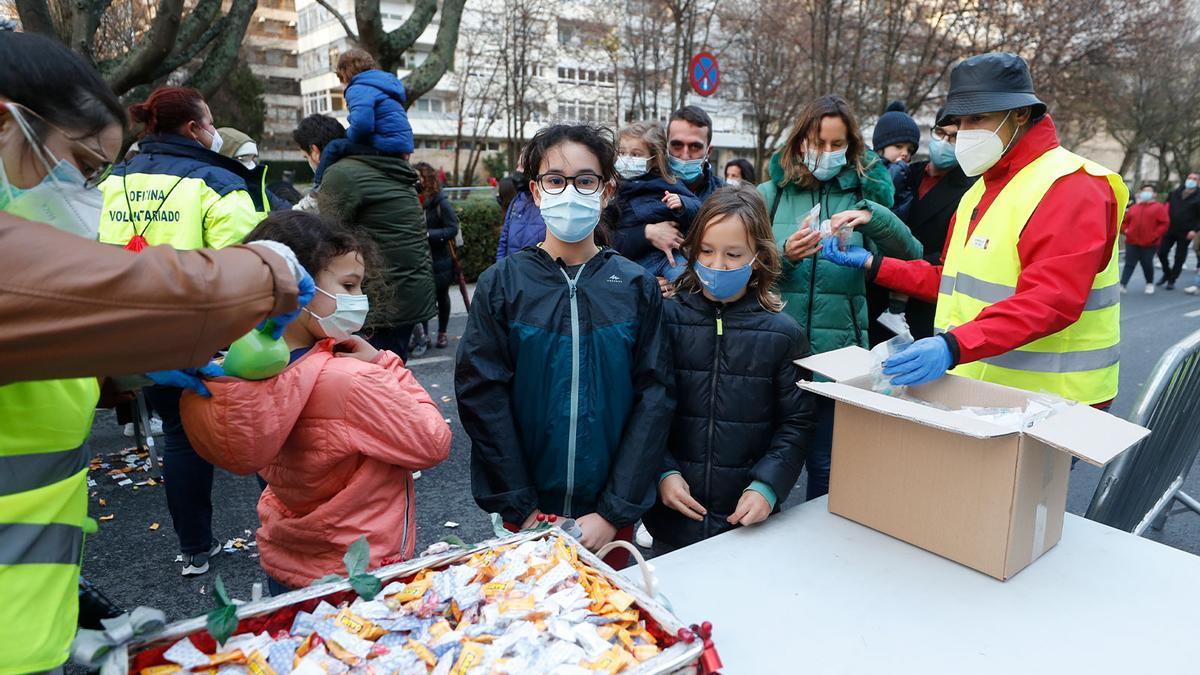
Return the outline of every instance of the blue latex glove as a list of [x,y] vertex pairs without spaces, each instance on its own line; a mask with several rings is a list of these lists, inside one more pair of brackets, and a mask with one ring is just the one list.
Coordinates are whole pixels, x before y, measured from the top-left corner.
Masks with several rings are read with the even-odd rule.
[[299,272],[297,283],[299,291],[298,298],[298,308],[293,311],[270,318],[261,323],[257,328],[261,329],[270,322],[272,329],[271,334],[274,339],[279,339],[282,335],[285,328],[289,323],[298,317],[302,308],[309,304],[316,292],[316,287],[312,278],[304,268],[298,267]]
[[863,268],[866,264],[871,255],[869,251],[863,247],[855,245],[848,246],[846,250],[840,250],[837,237],[831,236],[824,241],[820,253],[820,257],[841,266],[856,268]]
[[952,356],[947,341],[938,335],[917,340],[907,348],[886,360],[883,365],[883,373],[889,376],[893,385],[918,385],[933,381],[944,375],[952,364]]
[[146,373],[147,377],[159,385],[190,390],[203,397],[211,396],[200,377],[216,377],[225,375],[222,366],[214,362],[210,362],[207,366],[197,369],[189,369],[158,371]]

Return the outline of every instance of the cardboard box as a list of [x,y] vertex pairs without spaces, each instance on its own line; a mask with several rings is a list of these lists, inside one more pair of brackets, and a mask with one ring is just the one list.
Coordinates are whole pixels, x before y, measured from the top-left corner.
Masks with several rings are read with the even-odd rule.
[[802,388],[836,400],[829,506],[830,511],[1000,579],[1008,579],[1058,543],[1061,535],[1072,455],[1100,467],[1147,435],[1150,431],[1091,407],[1058,399],[1054,414],[1016,429],[951,412],[964,406],[1024,408],[1031,398],[1046,401],[1049,396],[951,375],[908,390],[911,396],[950,410],[877,393],[870,390],[872,355],[860,347],[850,347],[799,360],[799,365],[835,381],[797,383]]

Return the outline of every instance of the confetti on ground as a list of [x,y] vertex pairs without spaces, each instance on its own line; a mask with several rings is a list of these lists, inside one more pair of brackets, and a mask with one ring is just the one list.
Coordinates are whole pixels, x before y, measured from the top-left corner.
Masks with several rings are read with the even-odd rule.
[[232,539],[228,539],[222,549],[227,553],[232,553],[238,551],[243,551],[257,546],[256,541],[250,541],[241,537]]
[[107,500],[104,498],[99,498],[98,501],[98,505],[101,506],[107,506]]
[[110,521],[115,518],[115,514],[109,514],[100,516],[98,520],[104,522]]
[[452,521],[449,521],[445,522],[444,527],[449,528],[455,528],[459,527],[459,523]]
[[182,554],[178,554],[175,558],[174,562],[183,562],[183,556]]
[[156,522],[153,522],[148,528],[152,531],[156,531],[160,528],[160,524]]
[[434,383],[430,385],[432,389],[433,388],[440,388],[440,385],[435,383]]
[[451,424],[451,418],[445,418],[445,422],[449,424],[450,422]]
[[441,397],[442,402],[447,403],[453,400],[454,399],[450,396],[446,395]]

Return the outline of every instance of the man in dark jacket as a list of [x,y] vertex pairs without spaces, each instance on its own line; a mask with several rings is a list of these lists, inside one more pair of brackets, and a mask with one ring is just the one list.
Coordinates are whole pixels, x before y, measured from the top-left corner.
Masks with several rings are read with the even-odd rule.
[[711,118],[702,108],[688,105],[677,110],[671,115],[668,127],[668,162],[670,170],[683,181],[687,188],[702,202],[724,183],[715,173],[710,162],[713,135]]
[[320,212],[348,225],[360,228],[372,235],[386,263],[385,277],[391,287],[388,296],[394,300],[386,304],[374,303],[367,322],[372,344],[377,348],[390,350],[407,360],[409,340],[414,326],[436,315],[435,287],[424,211],[417,197],[418,176],[408,161],[395,156],[363,155],[346,157],[329,166],[324,175],[318,198]]
[[[1158,253],[1164,276],[1159,280],[1158,285],[1165,285],[1166,290],[1173,290],[1185,263],[1190,242],[1195,239],[1200,228],[1200,173],[1194,172],[1188,174],[1184,184],[1170,194],[1168,199],[1170,226],[1161,243]],[[1173,246],[1175,250],[1173,265],[1170,260],[1170,251]]]
[[[954,152],[958,129],[958,124],[945,124],[932,128],[929,150],[930,159],[912,163],[908,172],[908,190],[911,196],[910,206],[905,222],[924,248],[924,259],[933,264],[940,264],[952,219],[962,197],[978,178],[967,177],[958,165]],[[906,316],[912,335],[916,339],[932,336],[935,304],[910,297],[907,304]],[[939,108],[936,119],[943,119],[943,110]]]

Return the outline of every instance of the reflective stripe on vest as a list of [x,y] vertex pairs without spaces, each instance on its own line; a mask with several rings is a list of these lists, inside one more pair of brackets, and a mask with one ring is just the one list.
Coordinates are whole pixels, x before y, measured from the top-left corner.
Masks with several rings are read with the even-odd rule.
[[0,565],[60,564],[71,565],[80,565],[83,541],[83,527],[59,523],[40,524],[20,523],[0,523]]
[[74,449],[54,452],[13,455],[0,455],[0,497],[43,487],[71,477],[88,466],[90,455],[85,445]]
[[[1129,192],[1117,174],[1061,148],[1053,148],[1028,165],[1009,180],[968,237],[967,226],[985,191],[984,181],[978,181],[960,201],[939,288],[934,330],[945,332],[972,320],[983,310],[1014,295],[1022,267],[1017,247],[1022,229],[1054,181],[1082,169],[1109,182],[1117,208],[1117,223],[1122,217]],[[1084,308],[1078,320],[1057,333],[1036,339],[1018,349],[954,368],[955,374],[1034,391],[1045,391],[1089,404],[1110,400],[1116,396],[1119,361],[1119,289],[1115,241],[1107,263],[1094,279]]]
[[[956,276],[942,275],[939,286],[939,294],[948,295],[957,292],[983,302],[993,304],[1008,298],[1015,293],[1016,287],[981,280],[961,272]],[[1120,300],[1120,285],[1115,283],[1090,291],[1085,306],[1085,311],[1101,309],[1118,304]]]
[[87,508],[86,488],[88,453],[83,444],[90,430],[99,391],[95,377],[35,382],[21,382],[0,386],[0,489],[0,600],[0,673],[40,672],[55,669],[66,661],[77,626],[79,576]]

